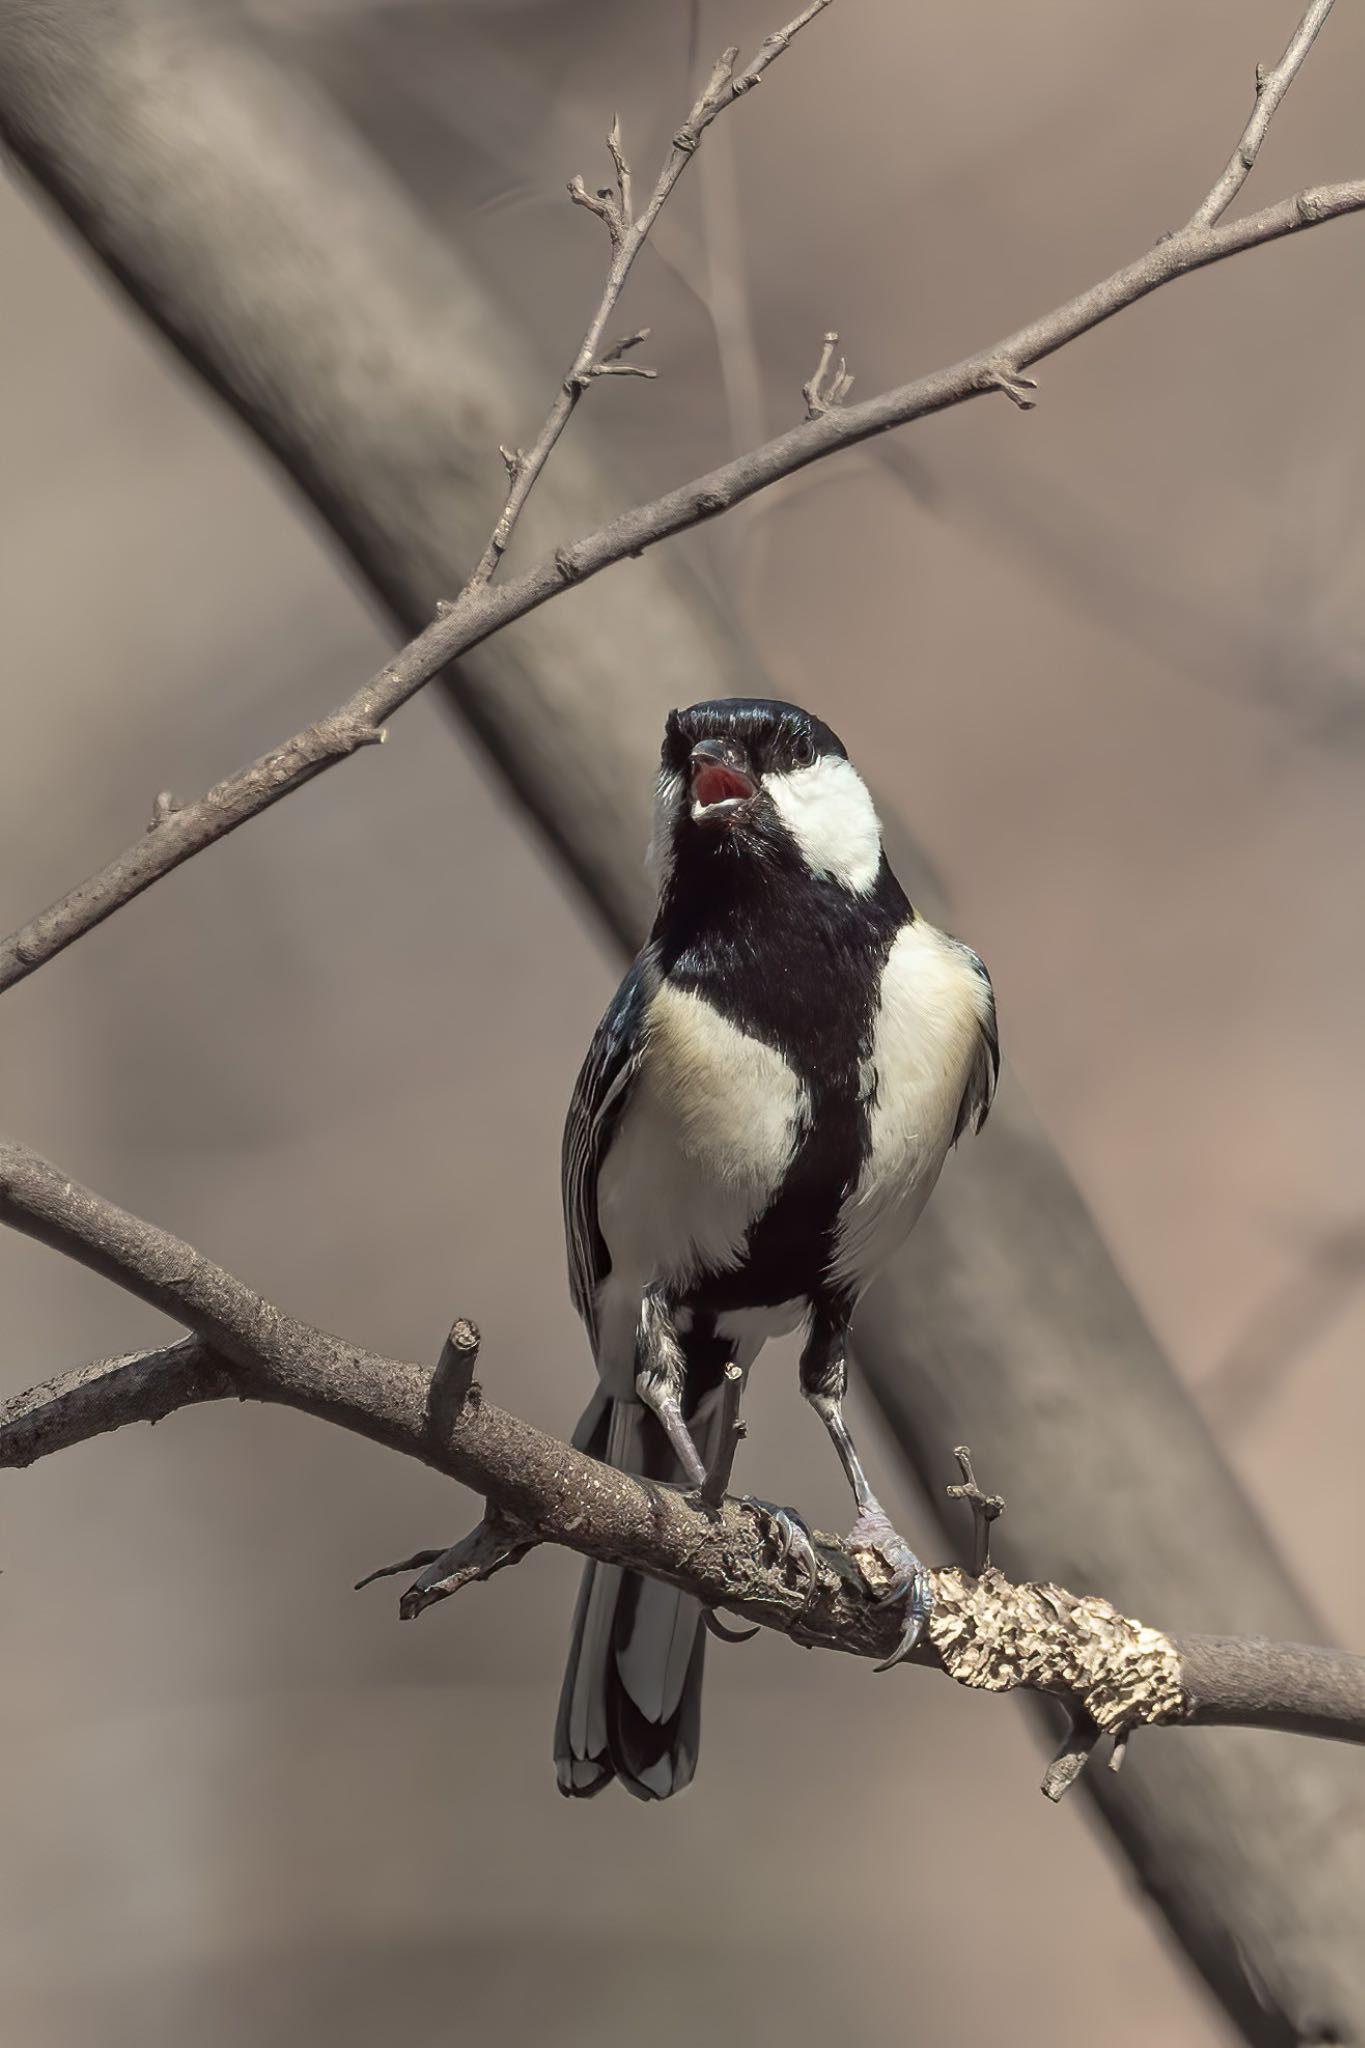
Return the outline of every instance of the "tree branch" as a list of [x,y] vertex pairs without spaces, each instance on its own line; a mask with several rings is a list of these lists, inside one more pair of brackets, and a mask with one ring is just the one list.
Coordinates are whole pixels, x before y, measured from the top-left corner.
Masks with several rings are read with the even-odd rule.
[[[855,405],[833,404],[760,447],[554,550],[520,577],[495,587],[487,551],[461,596],[441,606],[436,619],[335,712],[151,826],[142,837],[80,886],[0,943],[0,990],[15,984],[169,872],[360,748],[383,739],[385,722],[446,665],[566,590],[661,541],[722,513],[809,464],[874,436],[997,390],[1031,406],[1026,369],[1169,282],[1236,254],[1365,208],[1365,180],[1311,188],[1227,225],[1206,225],[1202,208],[1185,227],[1066,303],[959,363]],[[511,454],[512,486],[499,523],[503,544],[572,407],[566,392],[556,404],[530,458]],[[584,343],[596,347],[614,299],[610,288]],[[640,227],[651,224],[664,195],[662,178]]]
[[1312,0],[1277,66],[1268,71],[1258,64],[1256,72],[1256,96],[1252,112],[1229,162],[1187,225],[1212,227],[1220,220],[1250,174],[1271,121],[1333,7],[1335,0]]
[[[485,1520],[460,1545],[407,1561],[427,1567],[403,1601],[409,1616],[547,1542],[647,1573],[804,1643],[881,1661],[897,1646],[901,1621],[868,1581],[868,1555],[818,1536],[819,1582],[811,1602],[766,1551],[763,1521],[747,1505],[724,1497],[713,1505],[621,1474],[492,1406],[472,1384],[454,1408],[439,1395],[451,1352],[473,1355],[465,1323],[435,1369],[365,1351],[276,1309],[191,1247],[73,1182],[28,1148],[0,1143],[0,1219],[82,1263],[192,1328],[193,1336],[169,1347],[98,1363],[52,1380],[0,1406],[0,1467],[17,1467],[136,1421],[158,1421],[178,1408],[237,1396],[302,1409],[418,1459],[486,1496]],[[1037,1690],[1061,1699],[1074,1719],[1116,1738],[1148,1725],[1257,1725],[1365,1743],[1365,1660],[1330,1651],[1211,1637],[1172,1638],[1121,1615],[1108,1601],[1048,1584],[1015,1584],[988,1564],[976,1578],[952,1565],[935,1572],[936,1606],[917,1660],[976,1690]]]
[[785,28],[767,37],[752,61],[736,75],[737,47],[728,48],[716,63],[707,84],[676,134],[643,213],[634,214],[632,177],[617,115],[606,140],[616,174],[616,190],[589,191],[580,175],[569,181],[570,198],[602,218],[611,237],[612,257],[602,297],[538,436],[529,449],[506,456],[510,486],[504,506],[486,547],[465,588],[478,589],[492,580],[529,494],[590,380],[610,373],[652,377],[656,373],[619,361],[622,352],[647,336],[647,328],[602,352],[602,338],[634,263],[659,214],[714,119],[754,85],[804,26],[831,4],[831,0],[815,0]]

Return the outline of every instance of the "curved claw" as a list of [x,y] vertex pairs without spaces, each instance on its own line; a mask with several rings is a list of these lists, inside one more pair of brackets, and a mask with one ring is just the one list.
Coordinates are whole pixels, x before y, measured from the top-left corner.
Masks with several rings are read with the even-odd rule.
[[745,1629],[733,1630],[719,1620],[714,1610],[708,1608],[703,1610],[703,1624],[709,1632],[723,1641],[730,1643],[743,1643],[751,1640],[761,1632],[758,1625]]
[[819,1563],[807,1526],[796,1511],[747,1496],[744,1504],[766,1524],[765,1539],[777,1543],[779,1569],[785,1570],[793,1564],[806,1579],[802,1611],[810,1604],[818,1586]]
[[893,1654],[874,1668],[884,1672],[909,1656],[918,1643],[935,1604],[934,1578],[890,1522],[883,1509],[874,1499],[864,1504],[848,1540],[850,1548],[872,1552],[890,1571],[890,1581],[877,1588],[878,1603],[904,1602],[905,1618],[901,1638]]
[[913,1652],[933,1611],[935,1595],[933,1579],[927,1570],[916,1560],[908,1590],[891,1596],[905,1599],[905,1622],[900,1640],[891,1656],[876,1665],[873,1670],[878,1673],[890,1670]]

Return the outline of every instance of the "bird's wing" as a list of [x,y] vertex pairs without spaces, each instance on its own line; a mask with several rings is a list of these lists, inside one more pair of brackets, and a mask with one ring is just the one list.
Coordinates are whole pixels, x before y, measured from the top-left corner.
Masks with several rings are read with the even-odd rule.
[[960,941],[952,941],[967,958],[980,982],[977,1005],[979,1035],[975,1052],[958,1112],[953,1137],[954,1145],[966,1129],[976,1133],[983,1127],[990,1109],[999,1072],[1000,1056],[996,1010],[993,988],[985,965],[975,952]]
[[623,981],[594,1034],[570,1102],[563,1139],[562,1186],[571,1296],[596,1348],[596,1300],[600,1286],[610,1270],[610,1258],[598,1224],[597,1179],[614,1130],[628,1100],[641,1061],[648,990],[647,961],[642,955]]

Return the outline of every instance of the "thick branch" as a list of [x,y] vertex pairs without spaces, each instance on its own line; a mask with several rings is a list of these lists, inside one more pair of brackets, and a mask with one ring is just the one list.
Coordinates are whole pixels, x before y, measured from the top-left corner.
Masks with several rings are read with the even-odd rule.
[[563,546],[519,577],[497,586],[476,581],[336,712],[152,826],[117,858],[0,944],[0,990],[16,983],[179,865],[369,742],[383,739],[385,721],[450,662],[561,593],[613,565],[733,507],[813,462],[879,434],[995,391],[1017,388],[1023,371],[1163,285],[1230,256],[1365,208],[1365,180],[1311,189],[1225,226],[1207,227],[1196,220],[1111,276],[1054,310],[964,361],[859,404],[833,407],[747,454]]
[[[819,1537],[820,1580],[811,1603],[766,1553],[762,1522],[731,1498],[710,1506],[617,1472],[490,1405],[475,1388],[453,1408],[438,1395],[450,1345],[435,1370],[361,1350],[283,1313],[191,1247],[70,1181],[26,1147],[0,1144],[0,1217],[190,1325],[195,1336],[164,1349],[96,1364],[41,1385],[0,1407],[0,1466],[20,1466],[127,1423],[159,1420],[177,1408],[234,1396],[297,1407],[418,1458],[488,1497],[492,1514],[474,1538],[433,1562],[447,1570],[424,1576],[412,1613],[541,1541],[638,1569],[803,1642],[881,1661],[895,1650],[902,1622],[865,1583],[857,1555],[835,1540]],[[1047,1691],[1106,1734],[1123,1736],[1136,1726],[1205,1723],[1272,1727],[1365,1743],[1365,1661],[1332,1651],[1213,1638],[1175,1639],[1126,1619],[1106,1601],[1049,1585],[1012,1584],[989,1565],[976,1580],[954,1566],[938,1571],[929,1638],[915,1658],[976,1689]]]

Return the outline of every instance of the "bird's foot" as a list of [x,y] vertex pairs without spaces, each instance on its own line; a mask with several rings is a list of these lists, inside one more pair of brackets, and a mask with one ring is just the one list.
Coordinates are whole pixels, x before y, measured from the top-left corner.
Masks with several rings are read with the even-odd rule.
[[904,1623],[901,1639],[892,1655],[874,1668],[883,1672],[912,1654],[933,1610],[935,1594],[932,1575],[893,1526],[881,1506],[874,1501],[863,1508],[846,1540],[850,1550],[872,1554],[882,1568],[875,1578],[864,1569],[863,1576],[880,1603],[903,1603]]
[[809,1604],[818,1586],[819,1564],[807,1525],[797,1511],[745,1495],[742,1504],[752,1512],[759,1523],[765,1545],[776,1550],[779,1568],[785,1571],[789,1565],[805,1580],[803,1607]]

